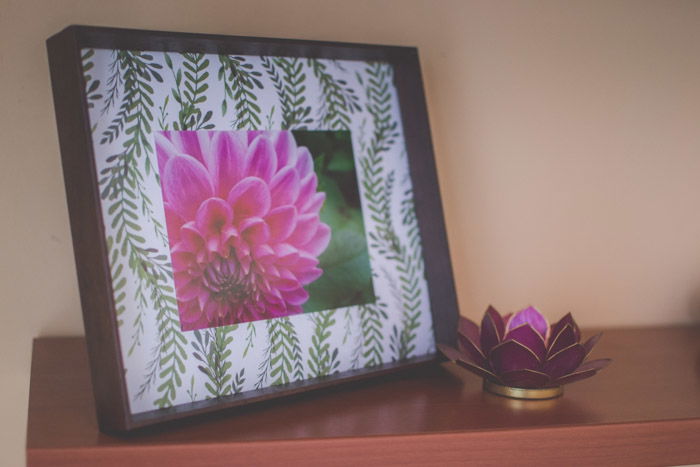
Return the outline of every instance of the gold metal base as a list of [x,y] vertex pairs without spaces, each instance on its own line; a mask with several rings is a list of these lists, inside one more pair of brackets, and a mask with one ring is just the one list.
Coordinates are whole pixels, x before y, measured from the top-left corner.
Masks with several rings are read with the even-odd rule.
[[562,386],[552,387],[548,388],[530,389],[505,386],[484,380],[483,385],[483,389],[490,393],[501,396],[515,399],[538,400],[543,400],[556,398],[562,396],[564,391]]

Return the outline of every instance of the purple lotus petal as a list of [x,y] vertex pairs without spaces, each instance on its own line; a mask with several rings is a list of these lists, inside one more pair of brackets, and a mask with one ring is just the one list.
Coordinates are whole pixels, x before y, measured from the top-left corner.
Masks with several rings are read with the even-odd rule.
[[576,369],[574,373],[582,371],[586,371],[593,370],[598,371],[604,368],[609,365],[612,361],[612,359],[608,358],[598,359],[585,362]]
[[542,337],[546,339],[549,326],[545,317],[537,310],[533,307],[528,307],[515,314],[508,322],[508,330],[513,329],[525,323],[530,324]]
[[551,327],[550,334],[550,339],[557,335],[567,324],[571,325],[572,329],[573,329],[576,341],[577,343],[581,337],[579,328],[574,319],[571,313],[567,313],[567,314]]
[[586,350],[586,355],[590,354],[593,348],[601,337],[602,336],[602,332],[599,333],[589,338],[583,345]]
[[480,348],[486,356],[490,352],[493,347],[500,343],[504,334],[504,325],[501,315],[491,306],[489,306],[482,320],[480,339]]
[[526,388],[539,388],[545,385],[549,382],[549,376],[541,372],[533,370],[526,369],[524,370],[517,370],[504,373],[500,375],[500,378],[505,385],[513,387]]
[[558,333],[551,336],[550,345],[548,351],[548,355],[553,355],[565,348],[569,347],[574,344],[578,343],[578,339],[576,337],[575,332],[573,328],[570,324],[566,324]]
[[504,339],[505,341],[512,340],[519,342],[529,349],[537,356],[540,361],[544,361],[547,351],[543,337],[527,323],[525,323],[508,331]]
[[478,375],[479,376],[498,383],[500,382],[497,376],[487,368],[482,367],[475,364],[464,359],[464,355],[455,349],[438,343],[437,347],[447,358],[455,362],[459,365]]
[[540,368],[540,362],[536,354],[522,344],[513,340],[509,340],[497,345],[490,353],[490,358],[491,368],[499,375],[509,371],[528,369],[537,370]]
[[599,371],[595,370],[589,370],[582,372],[575,372],[571,374],[561,377],[553,381],[553,386],[559,386],[582,380],[594,376]]
[[584,348],[581,344],[574,344],[564,349],[549,357],[543,366],[543,371],[549,375],[553,380],[572,372],[577,369],[585,357],[586,352]]
[[486,359],[480,350],[471,340],[466,337],[462,335],[458,335],[458,340],[457,342],[459,351],[465,355],[469,360],[478,365],[482,366],[486,364]]
[[458,326],[458,333],[464,336],[476,345],[479,343],[479,326],[474,322],[468,318],[460,315]]

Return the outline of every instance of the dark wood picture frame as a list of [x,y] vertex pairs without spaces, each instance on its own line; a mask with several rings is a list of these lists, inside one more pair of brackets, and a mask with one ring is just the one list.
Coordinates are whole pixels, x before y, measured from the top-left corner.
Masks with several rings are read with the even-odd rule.
[[417,365],[441,360],[437,352],[399,362],[384,364],[371,370],[355,370],[219,398],[189,403],[143,413],[131,414],[127,397],[109,261],[109,252],[102,220],[100,197],[88,111],[88,103],[80,49],[90,48],[269,56],[280,56],[386,62],[394,68],[394,83],[399,97],[406,150],[414,193],[415,210],[423,249],[424,273],[428,286],[435,341],[451,345],[455,342],[458,310],[421,77],[417,49],[409,47],[384,46],[160,32],[80,26],[71,26],[47,40],[55,108],[83,315],[99,424],[102,430],[110,432],[127,431],[166,421],[252,403],[383,374]]

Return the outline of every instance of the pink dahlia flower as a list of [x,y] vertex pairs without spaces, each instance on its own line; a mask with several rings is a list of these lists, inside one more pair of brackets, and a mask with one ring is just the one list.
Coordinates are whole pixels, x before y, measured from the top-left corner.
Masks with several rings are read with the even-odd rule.
[[307,147],[298,147],[291,132],[167,131],[156,133],[156,146],[179,312],[183,331],[290,315],[300,313],[309,296],[304,287],[321,276],[318,257],[329,244],[331,229],[318,218],[326,194],[317,191],[317,177],[313,170],[313,161]]

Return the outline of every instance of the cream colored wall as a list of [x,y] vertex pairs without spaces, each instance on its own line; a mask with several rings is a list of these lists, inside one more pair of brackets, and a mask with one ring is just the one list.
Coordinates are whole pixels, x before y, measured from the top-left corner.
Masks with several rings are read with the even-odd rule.
[[10,464],[22,463],[31,341],[32,337],[82,333],[80,313],[44,42],[48,36],[73,23],[180,31],[377,43],[419,46],[461,311],[477,319],[490,302],[506,312],[529,303],[537,305],[551,318],[570,310],[586,326],[653,325],[700,320],[700,130],[700,2],[594,1],[299,1],[136,1],[76,0],[52,1],[0,0],[0,158],[0,211],[4,220],[0,232],[0,294],[3,298],[3,326],[0,331],[4,375],[0,389],[3,457],[10,453]]

